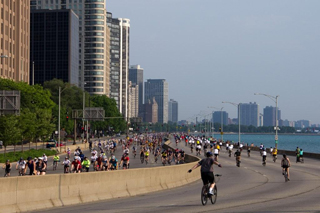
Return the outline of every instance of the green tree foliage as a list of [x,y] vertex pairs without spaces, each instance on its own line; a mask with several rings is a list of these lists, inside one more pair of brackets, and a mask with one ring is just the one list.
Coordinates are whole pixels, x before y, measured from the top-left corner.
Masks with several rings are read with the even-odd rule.
[[[54,129],[52,123],[52,110],[56,104],[51,100],[51,93],[48,91],[43,89],[42,86],[38,85],[31,86],[24,82],[15,82],[11,80],[5,79],[0,79],[0,90],[19,90],[21,95],[20,103],[21,107],[20,116],[15,118],[13,121],[13,116],[5,116],[1,117],[2,123],[11,122],[11,126],[15,131],[13,132],[19,132],[19,137],[12,137],[15,138],[11,140],[6,139],[5,144],[10,145],[15,144],[16,140],[30,140],[38,138],[44,138],[50,135]],[[7,134],[3,128],[0,129],[0,134],[5,135]],[[12,124],[16,124],[14,121],[17,121],[17,126]]]
[[119,117],[123,117],[119,111],[116,105],[115,99],[111,99],[105,96],[93,96],[91,99],[93,108],[94,107],[103,107],[105,111],[105,117],[117,117],[115,118],[107,119],[104,121],[99,121],[91,122],[91,129],[94,130],[108,130],[109,127],[112,127],[115,132],[124,131],[125,131],[126,127],[126,122],[124,119]]

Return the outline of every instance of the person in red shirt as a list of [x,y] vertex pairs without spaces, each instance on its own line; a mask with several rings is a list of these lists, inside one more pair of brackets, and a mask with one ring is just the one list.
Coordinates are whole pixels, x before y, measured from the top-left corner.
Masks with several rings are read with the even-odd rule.
[[96,161],[95,164],[96,162],[96,171],[101,171],[102,166],[102,162],[103,160],[101,156],[99,156]]
[[125,152],[121,159],[120,166],[122,164],[123,169],[129,169],[129,159],[130,161],[128,154],[126,153]]
[[81,163],[76,157],[72,163],[71,170],[72,171],[75,173],[80,173],[81,171]]

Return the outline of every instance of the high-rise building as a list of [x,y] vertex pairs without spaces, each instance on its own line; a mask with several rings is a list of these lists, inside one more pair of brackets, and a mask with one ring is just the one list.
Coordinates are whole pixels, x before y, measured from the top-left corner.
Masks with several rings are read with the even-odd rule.
[[163,123],[167,123],[168,121],[168,84],[165,79],[148,79],[145,83],[145,101],[150,100],[155,99],[158,105],[158,122]]
[[30,38],[30,1],[22,0],[2,0],[0,3],[0,59],[0,77],[2,78],[11,79],[15,81],[20,81],[29,82],[29,58],[30,52],[29,48]]
[[242,125],[249,126],[251,125],[257,127],[259,126],[259,105],[254,102],[255,103],[251,103],[251,102],[249,103],[241,103],[240,106],[240,124]]
[[298,128],[306,128],[311,127],[311,121],[309,120],[299,120],[295,122],[295,126],[293,127]]
[[130,107],[129,114],[129,118],[131,118],[138,117],[139,113],[139,85],[133,84],[129,80],[129,109]]
[[150,100],[151,99],[146,100],[146,102],[143,106],[144,109],[143,110],[144,114],[143,117],[144,122],[158,123],[158,105],[155,99],[155,97],[154,97]]
[[[42,9],[71,9],[78,15],[79,21],[79,63],[78,67],[79,71],[79,86],[83,88],[91,94],[101,95],[105,95],[109,96],[110,82],[110,31],[106,22],[106,9],[105,0],[34,0],[30,0],[31,6],[31,10]],[[37,63],[35,60],[35,66]]]
[[33,66],[34,66],[34,84],[42,84],[46,81],[49,81],[56,78],[72,84],[78,86],[79,78],[79,20],[77,15],[72,10],[66,9],[60,10],[32,10],[30,20],[30,61],[33,62],[37,62],[34,65],[31,63],[30,71],[30,83],[33,83]]
[[130,20],[122,18],[113,18],[111,13],[107,13],[107,22],[110,29],[110,52],[111,58],[110,64],[111,68],[110,77],[110,98],[115,99],[119,110],[124,116],[124,117],[128,117],[128,112],[129,108],[128,103],[128,98],[129,86],[128,88],[129,78],[128,74],[129,72],[129,50],[130,28]]
[[142,117],[141,114],[143,110],[142,111],[143,101],[143,67],[142,69],[140,65],[132,65],[134,66],[130,66],[129,71],[129,81],[131,81],[133,85],[134,84],[135,84],[139,86],[139,116]]
[[221,120],[222,118],[223,125],[228,125],[229,122],[227,121],[229,120],[228,113],[225,111],[215,111],[212,116],[212,121],[213,123],[217,123],[221,124]]
[[176,123],[178,122],[178,102],[172,99],[169,99],[171,100],[167,103],[169,104],[168,107],[168,121],[170,121]]
[[[268,106],[264,108],[263,121],[263,126],[274,126],[275,128],[276,124],[276,107]],[[281,120],[281,112],[278,108],[278,120]]]

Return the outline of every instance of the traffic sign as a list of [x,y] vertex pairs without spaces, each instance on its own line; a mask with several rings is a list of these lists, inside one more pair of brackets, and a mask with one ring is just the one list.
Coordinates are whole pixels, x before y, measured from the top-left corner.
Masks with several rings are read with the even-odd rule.
[[278,144],[278,140],[275,140],[275,143]]

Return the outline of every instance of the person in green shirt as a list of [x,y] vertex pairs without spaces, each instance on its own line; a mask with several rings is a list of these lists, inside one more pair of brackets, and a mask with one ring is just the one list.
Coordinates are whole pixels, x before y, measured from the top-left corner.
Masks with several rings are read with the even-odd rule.
[[59,161],[60,163],[60,158],[56,153],[55,156],[53,158],[53,170],[56,170],[58,163]]
[[86,156],[81,164],[82,166],[82,167],[86,169],[86,172],[89,172],[90,164],[90,160],[86,159],[88,158]]

